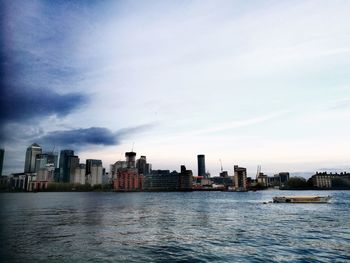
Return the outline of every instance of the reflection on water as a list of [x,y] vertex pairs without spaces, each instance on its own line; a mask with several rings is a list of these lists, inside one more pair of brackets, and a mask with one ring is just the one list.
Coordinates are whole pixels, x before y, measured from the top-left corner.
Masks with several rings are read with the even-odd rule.
[[[120,261],[137,262],[189,261],[202,262],[262,261],[279,262],[283,261],[294,262],[299,261],[342,262],[350,259],[350,191],[326,192],[312,192],[263,191],[243,193],[218,192],[164,193],[1,193],[1,212],[0,216],[1,228],[1,259],[5,262],[112,262]],[[332,201],[328,204],[263,204],[262,201],[271,201],[273,195],[306,194],[333,195]]]

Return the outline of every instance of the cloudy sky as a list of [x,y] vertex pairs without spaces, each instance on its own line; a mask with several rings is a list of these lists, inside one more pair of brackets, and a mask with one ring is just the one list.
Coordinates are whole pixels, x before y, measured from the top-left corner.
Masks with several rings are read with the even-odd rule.
[[257,164],[262,165],[262,170],[269,173],[282,171],[299,172],[336,168],[350,170],[350,1],[159,1],[16,1],[1,1],[1,142],[1,147],[5,148],[5,173],[23,171],[26,146],[36,141],[47,151],[67,148],[74,149],[84,163],[86,158],[102,159],[105,168],[123,157],[125,151],[130,151],[134,141],[137,155],[146,155],[154,169],[178,169],[183,163],[196,174],[196,154],[206,154],[207,171],[216,176],[220,169],[219,158],[223,163],[223,168],[232,173],[234,163],[247,167],[250,174],[255,174]]

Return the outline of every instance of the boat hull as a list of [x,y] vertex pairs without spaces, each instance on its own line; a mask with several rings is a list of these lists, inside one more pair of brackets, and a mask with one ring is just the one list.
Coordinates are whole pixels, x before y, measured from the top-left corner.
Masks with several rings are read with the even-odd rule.
[[273,197],[273,202],[276,203],[328,203],[331,198],[331,196],[282,196],[280,197]]

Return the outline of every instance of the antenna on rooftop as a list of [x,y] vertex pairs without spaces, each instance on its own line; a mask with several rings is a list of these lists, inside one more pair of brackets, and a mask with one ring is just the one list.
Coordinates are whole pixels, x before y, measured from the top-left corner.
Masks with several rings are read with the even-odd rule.
[[221,167],[221,172],[223,172],[223,168],[221,159],[219,159]]
[[133,152],[134,147],[134,143],[133,141],[131,152]]

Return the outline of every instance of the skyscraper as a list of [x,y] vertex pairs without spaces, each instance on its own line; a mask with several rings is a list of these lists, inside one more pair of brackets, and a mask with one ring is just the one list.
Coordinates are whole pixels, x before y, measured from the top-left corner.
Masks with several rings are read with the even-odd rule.
[[70,174],[69,168],[68,165],[68,157],[70,156],[74,156],[74,151],[72,150],[63,150],[60,152],[59,167],[59,181],[62,182],[69,182],[70,180],[69,176]]
[[67,167],[69,174],[69,178],[68,182],[72,183],[76,183],[75,182],[76,169],[80,167],[79,162],[79,158],[80,157],[72,155],[74,156],[68,156],[67,159]]
[[150,165],[147,163],[146,156],[141,156],[140,159],[137,159],[136,164],[136,168],[138,169],[138,173],[141,174],[145,175],[150,173]]
[[42,153],[42,149],[38,144],[34,143],[32,145],[27,148],[26,152],[25,163],[24,172],[27,173],[34,173],[35,171],[35,165],[36,157],[37,155]]
[[4,154],[5,150],[4,149],[0,149],[0,176],[2,176],[3,162],[4,158]]
[[205,155],[199,155],[197,156],[198,164],[198,176],[202,176],[204,177],[206,176],[205,167]]
[[53,153],[47,153],[37,154],[36,158],[35,167],[35,171],[37,172],[41,169],[48,167],[53,167],[54,169],[57,168],[58,157],[57,154]]

